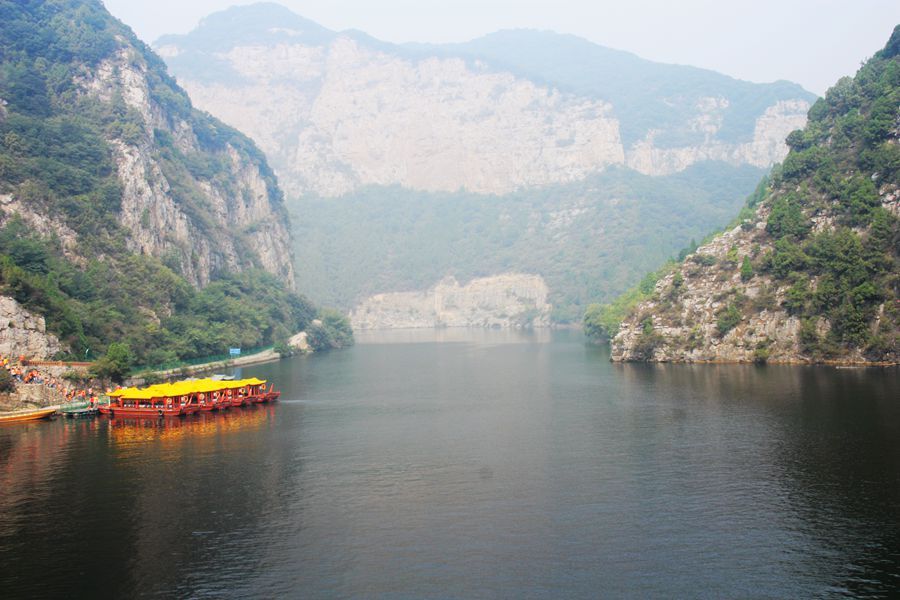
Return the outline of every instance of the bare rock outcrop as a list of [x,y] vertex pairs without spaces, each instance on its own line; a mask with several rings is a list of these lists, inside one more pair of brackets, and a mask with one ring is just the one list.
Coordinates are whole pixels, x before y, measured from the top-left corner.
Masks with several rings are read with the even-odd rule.
[[[767,363],[803,363],[822,362],[821,358],[805,350],[802,342],[801,319],[790,311],[787,303],[792,282],[777,278],[768,272],[740,273],[743,259],[755,260],[774,245],[766,229],[772,198],[759,206],[752,218],[714,238],[657,282],[651,298],[639,304],[622,323],[618,332],[611,341],[611,357],[613,361]],[[838,220],[826,210],[810,218],[810,225],[814,233],[835,232]],[[900,191],[895,183],[883,187],[880,192],[881,206],[895,215]],[[839,364],[862,364],[874,362],[858,348],[851,348],[848,352],[826,361]],[[819,316],[811,321],[815,338],[826,338],[833,325],[825,316]],[[808,285],[811,290],[816,290],[823,276],[810,275]],[[875,313],[883,316],[886,307],[883,301]],[[880,316],[871,325],[874,331],[882,320]]]
[[752,139],[744,143],[730,144],[717,140],[715,136],[723,124],[720,109],[728,105],[724,98],[705,98],[697,105],[698,113],[691,123],[692,129],[703,134],[703,142],[674,148],[659,147],[654,144],[654,139],[658,132],[650,132],[645,138],[634,145],[627,153],[627,165],[640,172],[653,175],[669,174],[681,171],[693,164],[703,161],[720,161],[732,164],[747,164],[764,168],[782,160],[788,150],[783,140],[792,131],[805,126],[809,103],[803,100],[781,101],[771,106],[757,119]]
[[56,336],[47,332],[44,317],[36,315],[25,309],[13,298],[0,295],[0,356],[12,358],[23,356],[30,359],[48,359],[61,350],[60,342]]
[[[232,140],[202,143],[200,138],[219,128],[210,117],[162,105],[154,95],[151,83],[151,68],[140,52],[119,37],[121,45],[117,52],[77,79],[83,94],[94,97],[105,103],[123,102],[140,119],[140,129],[109,140],[123,193],[119,221],[131,234],[126,241],[132,251],[174,261],[187,279],[196,285],[205,285],[215,272],[242,270],[249,267],[260,267],[293,285],[294,279],[286,211],[273,178],[264,174],[265,164],[255,160]],[[208,167],[178,168],[172,164],[189,162],[195,165],[214,165],[215,173]],[[166,160],[166,153],[176,156],[176,161]]]
[[[804,362],[798,341],[799,319],[791,315],[779,304],[786,294],[787,286],[780,286],[767,275],[757,274],[748,281],[742,280],[739,269],[742,258],[756,254],[754,234],[761,234],[766,223],[762,220],[760,228],[746,231],[739,226],[718,236],[708,244],[700,247],[694,256],[658,282],[653,298],[641,304],[630,317],[623,322],[618,333],[611,342],[611,356],[614,361],[697,362],[756,362],[764,355],[768,362]],[[753,311],[723,335],[718,326],[719,315],[736,301],[757,305],[759,310]]]
[[354,330],[454,327],[482,327],[505,328],[540,327],[549,325],[551,306],[548,302],[548,287],[540,276],[523,274],[504,274],[496,276],[475,279],[463,285],[450,276],[426,291],[388,293],[375,295],[365,300],[351,312],[350,319]]

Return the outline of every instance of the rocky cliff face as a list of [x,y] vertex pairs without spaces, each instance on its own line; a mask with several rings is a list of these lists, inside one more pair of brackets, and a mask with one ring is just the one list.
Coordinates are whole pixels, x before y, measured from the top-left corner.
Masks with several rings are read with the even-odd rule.
[[900,361],[900,304],[897,281],[900,252],[900,111],[900,25],[886,48],[865,64],[854,80],[844,78],[810,112],[810,126],[789,136],[791,152],[762,197],[753,199],[738,225],[713,239],[660,279],[651,297],[635,307],[611,342],[613,361],[669,361],[893,363]]
[[[841,363],[893,362],[900,358],[892,353],[886,356],[867,356],[864,347],[855,347],[823,357],[804,343],[802,327],[805,319],[793,307],[790,300],[797,280],[784,280],[769,272],[758,272],[749,277],[741,275],[741,265],[745,257],[753,261],[761,260],[773,241],[765,229],[771,213],[771,204],[760,206],[753,218],[714,238],[657,283],[652,298],[640,304],[622,324],[618,333],[611,342],[612,361],[769,363],[808,363],[826,361]],[[896,217],[900,215],[900,192],[895,184],[882,188],[882,206]],[[823,313],[805,321],[817,339],[827,338],[832,329],[832,322]],[[839,224],[834,217],[822,215],[815,222],[816,233],[833,233]],[[879,331],[883,321],[889,331],[894,327],[879,316],[869,326],[873,333]],[[896,308],[881,299],[874,312],[879,315]],[[820,275],[813,278],[812,286],[816,286],[825,279]],[[727,321],[729,309],[734,311],[733,324]]]
[[[769,362],[803,362],[799,341],[800,318],[789,314],[782,304],[789,286],[777,282],[769,275],[757,275],[749,281],[742,281],[738,262],[727,256],[750,257],[758,255],[760,250],[754,248],[765,235],[765,212],[750,231],[745,231],[739,226],[719,236],[708,244],[700,247],[692,257],[658,282],[652,299],[640,304],[630,317],[623,322],[619,331],[611,343],[613,361],[696,362],[754,362],[764,356]],[[718,326],[719,316],[737,299],[752,309],[733,328],[722,334]],[[822,331],[828,326],[825,322],[815,325]]]
[[129,28],[111,16],[100,0],[63,0],[52,2],[19,2],[0,0],[0,109],[0,295],[12,297],[29,311],[46,316],[46,326],[61,340],[65,350],[76,356],[101,354],[114,342],[129,345],[137,364],[154,365],[219,353],[231,346],[260,347],[307,326],[316,309],[291,291],[294,281],[287,212],[276,179],[260,150],[243,134],[193,107],[186,92],[167,74],[165,64]]
[[[121,103],[131,114],[135,128],[126,136],[119,135],[108,140],[123,191],[119,221],[129,231],[128,246],[135,252],[169,259],[194,285],[206,285],[215,272],[229,271],[236,272],[251,266],[261,267],[293,285],[293,267],[291,261],[287,220],[280,193],[263,160],[247,150],[248,143],[230,130],[220,139],[204,143],[200,136],[217,135],[225,127],[183,105],[177,111],[163,103],[153,88],[153,66],[143,52],[118,35],[119,48],[77,80],[83,96],[108,104]],[[185,158],[206,166],[179,170],[177,163]]]
[[44,318],[27,311],[12,298],[0,296],[0,356],[11,358],[22,356],[32,359],[46,359],[50,358],[61,350],[60,342],[56,337],[46,331]]
[[[669,174],[706,159],[766,167],[785,156],[784,136],[804,123],[810,95],[803,93],[770,103],[751,117],[754,125],[743,140],[722,134],[733,100],[715,93],[695,96],[661,91],[663,97],[647,100],[655,105],[677,104],[684,115],[675,125],[652,123],[638,141],[625,140],[620,132],[623,107],[612,103],[606,95],[561,91],[564,86],[503,67],[503,59],[480,58],[466,50],[436,47],[416,51],[384,44],[357,33],[336,34],[269,4],[234,9],[208,18],[194,34],[162,38],[157,47],[197,105],[252,136],[272,160],[290,197],[308,193],[335,197],[365,185],[394,185],[429,191],[465,190],[499,195],[523,187],[575,181],[611,165],[626,165],[644,174]],[[611,79],[630,76],[624,67],[607,75]],[[248,23],[236,31],[233,24],[243,20]],[[571,64],[559,64],[559,70],[571,69]],[[639,101],[625,97],[621,104]]]
[[464,285],[451,278],[446,278],[425,292],[406,292],[379,294],[368,298],[351,312],[351,324],[355,330],[451,327],[488,327],[503,328],[548,326],[551,307],[547,301],[548,289],[542,278],[536,275],[504,274],[498,276],[476,279]]
[[622,164],[626,158],[609,103],[572,96],[476,65],[470,67],[462,59],[430,59],[410,61],[366,48],[350,38],[338,38],[326,47],[313,49],[302,46],[237,47],[227,55],[231,65],[249,82],[240,85],[206,84],[185,79],[180,81],[197,105],[236,126],[258,141],[276,165],[288,194],[310,192],[335,197],[363,185],[400,185],[417,190],[452,191],[461,188],[484,193],[504,193],[520,187],[579,179],[609,164]]
[[722,125],[722,109],[727,107],[727,101],[722,98],[704,98],[698,105],[698,114],[690,123],[691,128],[702,135],[702,143],[678,147],[658,147],[653,143],[658,132],[650,131],[645,138],[634,144],[627,154],[627,166],[640,172],[654,175],[667,174],[681,171],[693,164],[707,160],[726,162],[730,164],[748,164],[760,167],[767,167],[782,160],[787,152],[784,140],[791,131],[801,128],[805,124],[809,103],[803,100],[780,101],[768,107],[756,120],[752,139],[742,143],[726,143],[715,137]]

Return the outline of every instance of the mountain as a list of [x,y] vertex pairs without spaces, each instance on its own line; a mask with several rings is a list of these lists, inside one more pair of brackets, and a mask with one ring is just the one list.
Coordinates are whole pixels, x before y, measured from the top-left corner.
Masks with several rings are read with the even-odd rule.
[[[554,322],[578,321],[590,300],[609,300],[636,282],[643,272],[734,216],[762,173],[786,154],[785,136],[802,125],[814,96],[793,83],[753,84],[701,69],[656,63],[571,36],[539,31],[502,31],[461,45],[387,44],[358,31],[333,32],[273,3],[235,7],[209,16],[190,34],[161,37],[154,45],[198,105],[249,134],[267,154],[285,187],[293,221],[298,283],[315,300],[348,310],[366,308],[370,323],[397,322],[394,292],[426,294],[451,276],[466,294],[471,280],[495,277],[507,283],[512,275],[541,278],[548,287]],[[528,315],[499,312],[481,321],[519,323]]]
[[654,63],[571,36],[535,31],[504,31],[461,45],[386,44],[359,32],[332,32],[275,4],[234,7],[207,17],[191,34],[163,36],[154,45],[196,104],[251,135],[269,156],[291,198],[307,193],[335,197],[371,185],[397,185],[414,190],[502,194],[526,187],[578,181],[611,165],[627,166],[645,175],[671,174],[706,160],[766,168],[784,156],[784,136],[801,125],[814,96],[793,83],[753,84],[697,68]]
[[287,212],[274,174],[262,153],[247,137],[193,106],[186,94],[167,73],[165,64],[123,24],[112,17],[99,0],[54,0],[27,2],[0,0],[0,201],[0,293],[15,300],[18,306],[45,318],[48,331],[61,339],[65,350],[76,355],[97,354],[113,341],[130,343],[138,361],[151,363],[223,352],[230,346],[262,346],[306,326],[316,313],[308,301],[291,292],[294,278]]
[[[500,274],[525,273],[540,276],[547,283],[554,322],[579,321],[590,301],[612,300],[646,272],[673,255],[689,241],[730,222],[764,171],[755,167],[702,163],[672,175],[652,177],[618,167],[573,183],[523,189],[497,197],[464,192],[423,193],[398,187],[367,187],[340,198],[308,198],[292,205],[295,253],[304,259],[297,262],[297,279],[315,300],[347,310],[366,303],[366,298],[388,291],[425,291],[450,276],[462,282]],[[384,308],[384,318],[373,315],[370,321],[384,324],[399,307],[385,307],[381,299],[376,305]]]
[[[808,126],[786,138],[791,152],[748,204],[735,226],[700,247],[683,262],[664,269],[655,286],[645,288],[649,295],[628,312],[612,341],[612,360],[683,361],[712,361],[897,363],[900,359],[900,162],[900,29],[898,25],[886,46],[863,65],[854,78],[842,79],[810,109]],[[604,329],[604,311],[595,309],[587,317],[588,328],[597,331]],[[631,297],[640,301],[640,291]]]

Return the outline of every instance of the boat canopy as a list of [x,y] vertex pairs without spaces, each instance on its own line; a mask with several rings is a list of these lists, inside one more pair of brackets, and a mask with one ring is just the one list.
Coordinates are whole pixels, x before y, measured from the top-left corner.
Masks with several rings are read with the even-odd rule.
[[139,389],[135,387],[131,387],[129,388],[121,388],[114,391],[108,393],[107,395],[111,397],[117,397],[125,395],[126,393],[135,392]]
[[146,399],[176,397],[200,393],[210,393],[230,389],[236,389],[250,385],[264,385],[266,381],[254,378],[239,380],[215,380],[209,379],[187,380],[170,383],[155,384],[144,388],[133,387],[114,391],[108,394],[112,397],[121,397],[127,399]]

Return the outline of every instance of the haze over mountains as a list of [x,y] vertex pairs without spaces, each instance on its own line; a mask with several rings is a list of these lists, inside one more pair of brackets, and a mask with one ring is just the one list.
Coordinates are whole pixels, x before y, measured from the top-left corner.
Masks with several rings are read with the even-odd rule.
[[294,220],[297,282],[314,298],[349,310],[374,293],[426,290],[448,275],[460,280],[520,273],[546,279],[556,321],[578,320],[589,301],[608,299],[636,281],[645,270],[731,218],[763,172],[786,154],[785,136],[802,125],[814,96],[793,83],[751,84],[706,70],[654,63],[568,35],[528,30],[502,31],[461,45],[387,44],[358,31],[333,32],[272,3],[237,7],[209,16],[188,35],[164,36],[154,45],[197,105],[250,135],[264,149],[285,189]]
[[704,70],[648,62],[626,52],[607,49],[572,36],[536,31],[504,31],[461,45],[391,45],[371,38],[360,32],[332,32],[273,3],[236,7],[208,17],[188,36],[164,36],[154,45],[197,104],[250,134],[266,150],[289,194],[339,195],[366,185],[399,185],[416,190],[505,193],[521,187],[578,180],[609,165],[625,165],[647,175],[670,174],[705,159],[767,167],[784,155],[783,137],[802,124],[813,95],[788,82],[752,84]]

